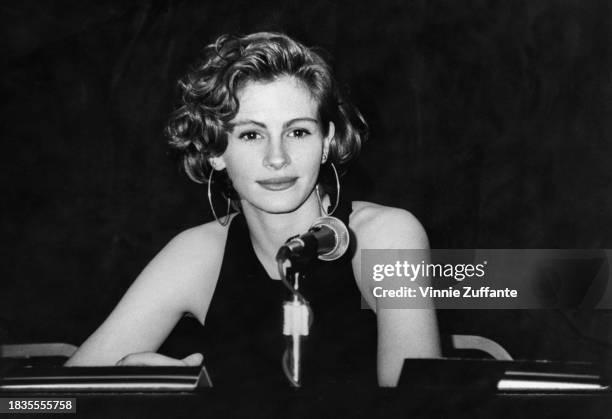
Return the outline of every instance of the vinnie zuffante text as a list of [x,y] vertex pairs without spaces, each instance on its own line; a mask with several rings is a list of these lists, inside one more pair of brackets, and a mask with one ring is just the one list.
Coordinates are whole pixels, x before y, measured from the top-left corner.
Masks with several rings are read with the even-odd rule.
[[[397,261],[392,264],[373,264],[372,279],[377,282],[392,278],[406,284],[405,280],[411,283],[423,278],[429,284],[436,280],[452,279],[459,282],[469,279],[479,279],[485,282],[487,261],[477,264],[455,264],[427,263],[423,261],[417,264],[406,261]],[[372,290],[375,297],[380,298],[518,298],[518,290],[509,288],[496,288],[484,285],[478,286],[470,286],[464,285],[459,288],[449,286],[442,288],[432,286],[419,285],[415,283],[392,288],[385,286],[375,286]]]

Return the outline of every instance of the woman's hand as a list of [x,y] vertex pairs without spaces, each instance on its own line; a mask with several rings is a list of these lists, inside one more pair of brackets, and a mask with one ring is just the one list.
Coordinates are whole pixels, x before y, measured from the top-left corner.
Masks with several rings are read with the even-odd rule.
[[203,355],[200,353],[194,353],[182,359],[177,359],[153,352],[142,352],[140,353],[136,353],[130,354],[120,359],[116,364],[116,366],[193,366],[200,366],[203,360]]

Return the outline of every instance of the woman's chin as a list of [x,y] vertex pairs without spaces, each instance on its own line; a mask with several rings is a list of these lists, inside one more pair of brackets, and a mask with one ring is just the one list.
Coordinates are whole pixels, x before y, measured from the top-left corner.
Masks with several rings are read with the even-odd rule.
[[[260,199],[247,204],[250,206],[260,211],[271,214],[284,214],[291,213],[297,210],[303,202],[298,199],[284,199],[280,200],[272,199]],[[244,207],[244,201],[243,204]]]
[[294,205],[290,204],[291,203],[284,202],[276,204],[268,202],[261,206],[260,209],[267,213],[274,214],[285,214],[294,212],[299,206],[299,203]]

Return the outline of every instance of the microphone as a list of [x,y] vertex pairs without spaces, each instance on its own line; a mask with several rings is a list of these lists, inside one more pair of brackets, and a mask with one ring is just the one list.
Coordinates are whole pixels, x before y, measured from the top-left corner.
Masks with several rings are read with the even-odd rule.
[[283,261],[289,259],[293,259],[308,260],[315,256],[324,261],[331,261],[339,258],[347,251],[349,244],[349,233],[347,228],[342,221],[337,218],[330,216],[318,217],[306,233],[288,239],[284,245],[279,250],[276,256],[277,261]]

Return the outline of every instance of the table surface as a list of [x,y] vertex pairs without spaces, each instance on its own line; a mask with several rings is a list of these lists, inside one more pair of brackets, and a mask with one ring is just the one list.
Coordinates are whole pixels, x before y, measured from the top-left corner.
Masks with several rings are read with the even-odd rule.
[[412,372],[412,378],[403,376],[399,388],[385,389],[350,381],[342,384],[322,383],[314,387],[290,388],[285,386],[245,385],[237,384],[231,388],[199,388],[191,392],[175,393],[134,392],[128,393],[96,393],[92,392],[72,393],[0,393],[2,398],[53,397],[76,397],[77,417],[106,418],[113,417],[196,418],[271,417],[300,418],[422,418],[446,418],[450,417],[489,418],[529,417],[546,418],[612,418],[612,395],[611,391],[585,392],[536,392],[500,393],[492,383],[504,366],[518,369],[519,363],[463,362],[451,362],[443,360],[413,360],[406,363],[404,372]]

